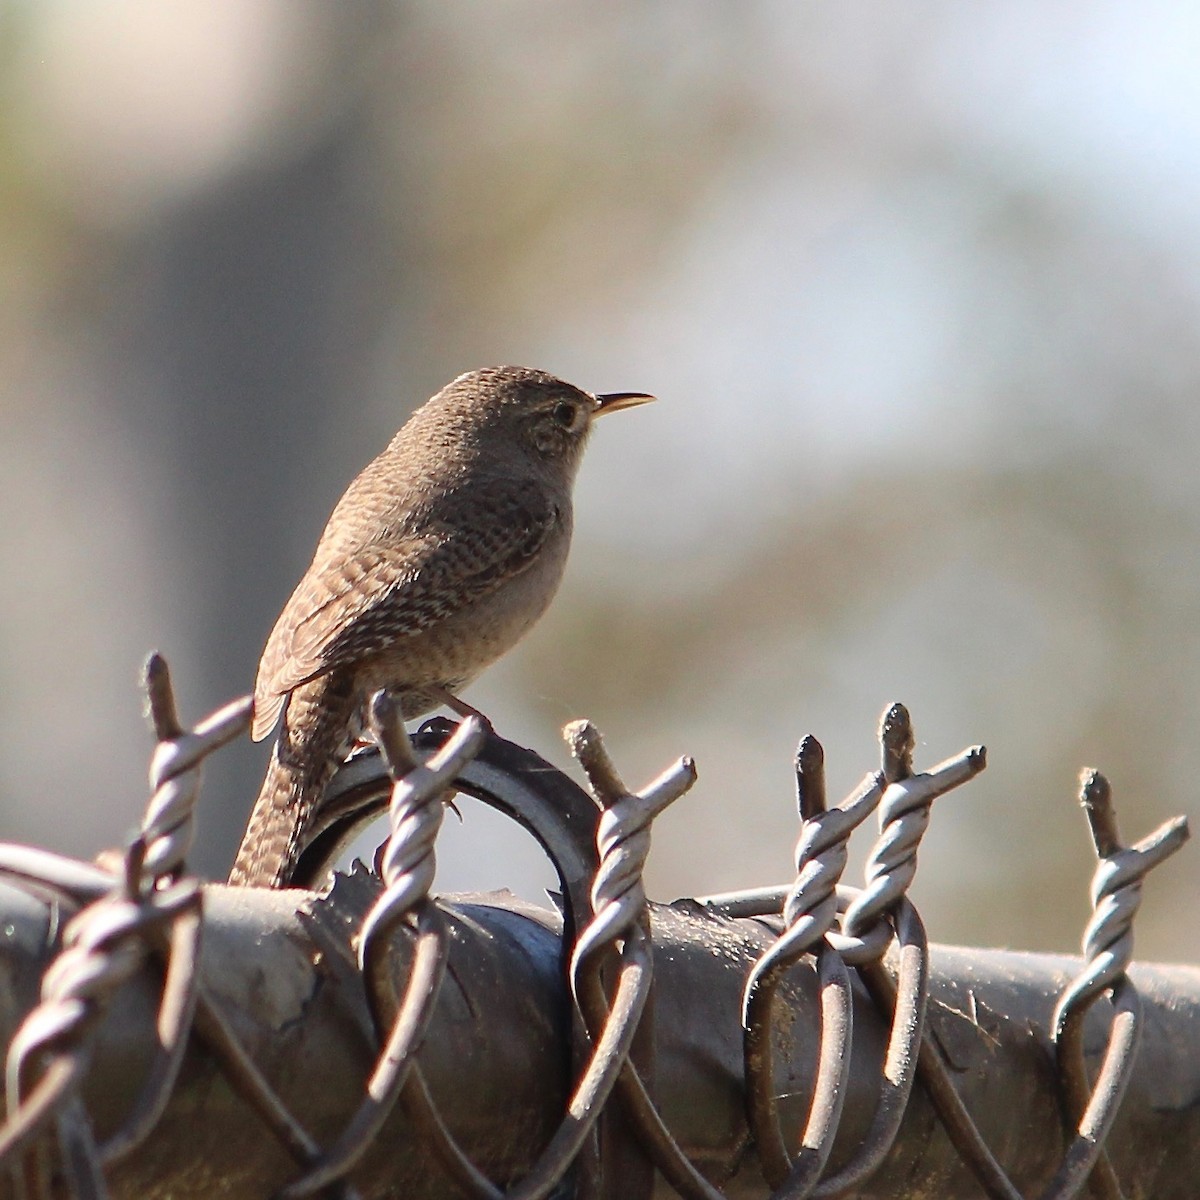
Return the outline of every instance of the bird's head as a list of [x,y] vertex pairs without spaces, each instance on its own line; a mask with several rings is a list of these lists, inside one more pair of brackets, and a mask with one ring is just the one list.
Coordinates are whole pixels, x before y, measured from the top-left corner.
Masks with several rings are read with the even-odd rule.
[[489,457],[495,456],[502,468],[508,460],[550,477],[574,474],[593,423],[601,415],[653,401],[653,395],[633,392],[591,394],[545,372],[524,367],[502,366],[468,372],[452,382],[429,403],[448,415],[453,411],[458,435],[468,440],[474,453]]

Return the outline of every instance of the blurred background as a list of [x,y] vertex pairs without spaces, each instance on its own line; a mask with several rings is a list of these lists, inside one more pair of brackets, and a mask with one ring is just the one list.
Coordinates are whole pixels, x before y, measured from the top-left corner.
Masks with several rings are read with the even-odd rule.
[[[1080,766],[1108,772],[1128,838],[1197,805],[1200,661],[1200,17],[1171,4],[822,5],[803,3],[320,3],[315,0],[0,0],[0,837],[89,856],[131,830],[144,803],[150,738],[136,681],[148,649],[167,654],[187,721],[250,689],[260,648],[342,489],[423,399],[463,369],[503,362],[543,367],[591,390],[647,389],[662,401],[599,426],[581,476],[573,557],[560,597],[532,637],[465,694],[506,734],[573,771],[558,731],[573,716],[596,720],[629,781],[641,784],[682,752],[698,759],[700,784],[657,823],[648,884],[657,899],[789,880],[796,829],[791,754],[805,732],[822,739],[834,798],[875,766],[877,717],[897,698],[913,711],[918,768],[985,741],[990,769],[936,805],[914,892],[936,940],[1075,951],[1094,859],[1075,797]],[[441,888],[508,887],[534,897],[551,877],[532,842],[468,803],[439,848]],[[265,763],[266,747],[242,743],[210,764],[195,865],[212,876],[226,871]],[[1200,851],[1192,846],[1153,877],[1137,931],[1141,958],[1199,958]]]

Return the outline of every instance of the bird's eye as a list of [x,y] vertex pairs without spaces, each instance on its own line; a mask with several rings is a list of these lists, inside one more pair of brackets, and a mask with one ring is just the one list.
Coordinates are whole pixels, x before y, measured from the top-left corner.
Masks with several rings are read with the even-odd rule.
[[571,429],[575,426],[578,415],[578,406],[570,402],[563,401],[556,404],[552,412],[553,419],[564,428]]

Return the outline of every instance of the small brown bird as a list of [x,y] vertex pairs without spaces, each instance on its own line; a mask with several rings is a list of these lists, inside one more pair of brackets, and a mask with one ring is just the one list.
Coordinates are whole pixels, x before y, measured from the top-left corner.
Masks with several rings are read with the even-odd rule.
[[464,373],[417,410],[384,451],[352,482],[332,513],[309,567],[268,638],[256,678],[252,737],[260,741],[271,733],[283,713],[283,726],[229,878],[233,884],[287,887],[331,777],[362,731],[365,702],[378,689],[387,688],[409,719],[444,704],[463,715],[474,711],[457,698],[458,691],[520,640],[544,612],[561,582],[572,531],[572,487],[589,431],[595,417],[654,399],[643,393],[590,394],[540,370],[504,366]]

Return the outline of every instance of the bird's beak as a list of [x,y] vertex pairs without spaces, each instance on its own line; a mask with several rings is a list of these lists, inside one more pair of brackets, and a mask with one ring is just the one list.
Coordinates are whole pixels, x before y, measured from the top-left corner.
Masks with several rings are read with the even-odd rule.
[[592,413],[593,417],[651,402],[657,399],[653,395],[635,392],[616,392],[618,393],[596,394],[595,399],[596,403]]

